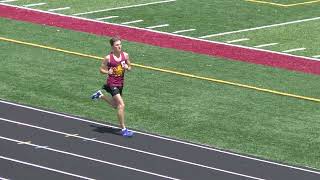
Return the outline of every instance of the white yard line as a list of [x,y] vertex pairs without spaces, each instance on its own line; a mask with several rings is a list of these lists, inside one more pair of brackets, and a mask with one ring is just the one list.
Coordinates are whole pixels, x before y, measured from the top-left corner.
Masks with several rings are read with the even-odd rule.
[[170,26],[168,25],[170,24],[161,24],[163,25],[158,25],[146,27],[146,28],[151,29],[159,28],[164,27]]
[[75,16],[82,15],[95,13],[102,12],[111,11],[113,10],[124,9],[136,7],[148,6],[149,5],[159,4],[171,2],[175,2],[177,0],[164,0],[166,1],[161,1],[148,3],[133,5],[120,7],[105,9],[93,11],[86,12],[73,14],[71,14]]
[[172,33],[176,34],[186,32],[195,31],[197,29],[188,29],[184,30],[180,30],[172,32]]
[[3,0],[1,1],[0,2],[1,3],[5,3],[18,1],[16,0]]
[[103,20],[115,18],[120,17],[118,16],[109,16],[107,17],[98,18],[95,20]]
[[291,49],[283,51],[282,52],[286,53],[298,51],[302,51],[306,49],[307,48],[294,48],[296,49]]
[[25,7],[30,7],[39,6],[47,4],[48,3],[33,3],[35,4],[30,4],[22,5]]
[[134,20],[136,21],[132,21],[120,23],[123,25],[131,24],[141,22],[143,22],[143,20]]
[[263,44],[255,46],[253,47],[257,48],[266,47],[273,46],[278,44],[280,43],[269,43],[267,44]]
[[[89,141],[111,146],[128,150],[157,157],[158,157],[171,160],[178,162],[196,166],[208,169],[222,172],[238,176],[259,180],[264,180],[264,179],[246,175],[230,171],[212,167],[187,161],[158,154],[150,152],[132,148],[115,144],[88,138],[77,135],[73,137]],[[70,135],[70,134],[63,132],[50,129],[25,123],[23,123],[3,118],[0,117],[0,120],[3,121],[11,123],[29,127],[43,130],[58,134],[66,135]],[[26,143],[22,141],[17,142],[20,143],[24,143],[22,144],[32,145],[32,143]],[[43,146],[40,147],[44,149],[50,149]]]
[[205,38],[215,37],[225,35],[238,33],[243,32],[252,31],[256,30],[269,28],[273,27],[282,26],[286,25],[299,23],[304,22],[312,21],[316,20],[320,20],[320,17],[317,17],[313,18],[305,19],[293,21],[282,23],[270,25],[263,26],[252,28],[240,30],[234,31],[226,32],[215,34],[207,35],[199,37],[200,38],[204,39]]
[[314,58],[320,58],[320,55],[314,55],[316,56],[311,56]]
[[82,176],[74,174],[59,170],[43,166],[35,164],[30,163],[23,161],[17,160],[15,159],[2,156],[0,156],[0,159],[2,159],[13,162],[22,164],[35,167],[42,169],[43,169],[54,172],[67,175],[72,176],[78,178],[89,180],[95,180],[95,179]]
[[63,8],[50,9],[46,11],[52,12],[64,10],[70,9],[70,7],[61,7]]
[[230,43],[239,42],[251,40],[248,38],[241,38],[243,39],[239,39],[228,41],[225,42]]

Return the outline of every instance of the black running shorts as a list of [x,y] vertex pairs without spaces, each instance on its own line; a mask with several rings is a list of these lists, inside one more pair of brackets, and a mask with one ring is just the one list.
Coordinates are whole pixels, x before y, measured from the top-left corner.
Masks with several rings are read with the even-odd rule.
[[111,87],[105,84],[102,88],[112,95],[113,96],[118,95],[116,94],[120,94],[122,97],[122,91],[123,87],[119,86],[121,87],[115,86],[111,86]]

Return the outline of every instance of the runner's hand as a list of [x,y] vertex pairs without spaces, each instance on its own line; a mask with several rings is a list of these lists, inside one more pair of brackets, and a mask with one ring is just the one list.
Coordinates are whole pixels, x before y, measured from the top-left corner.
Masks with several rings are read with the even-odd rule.
[[108,71],[109,76],[110,75],[113,74],[113,69],[111,67]]

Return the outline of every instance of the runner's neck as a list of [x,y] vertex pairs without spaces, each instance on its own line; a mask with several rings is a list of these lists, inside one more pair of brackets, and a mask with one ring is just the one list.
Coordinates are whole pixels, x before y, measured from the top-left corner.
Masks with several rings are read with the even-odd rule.
[[115,61],[120,62],[122,58],[121,55],[120,51],[119,53],[112,52],[114,53],[110,54],[112,55]]
[[121,54],[121,52],[113,52],[113,55],[118,58],[120,58]]

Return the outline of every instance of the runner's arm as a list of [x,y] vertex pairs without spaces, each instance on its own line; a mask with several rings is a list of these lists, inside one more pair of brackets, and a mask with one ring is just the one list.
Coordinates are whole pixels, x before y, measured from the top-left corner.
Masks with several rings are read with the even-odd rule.
[[110,68],[109,70],[108,66],[109,60],[109,56],[106,56],[103,60],[100,66],[99,70],[101,74],[112,74],[112,69]]
[[126,52],[125,54],[127,61],[127,65],[126,70],[129,70],[129,72],[132,68],[130,59],[128,54]]

